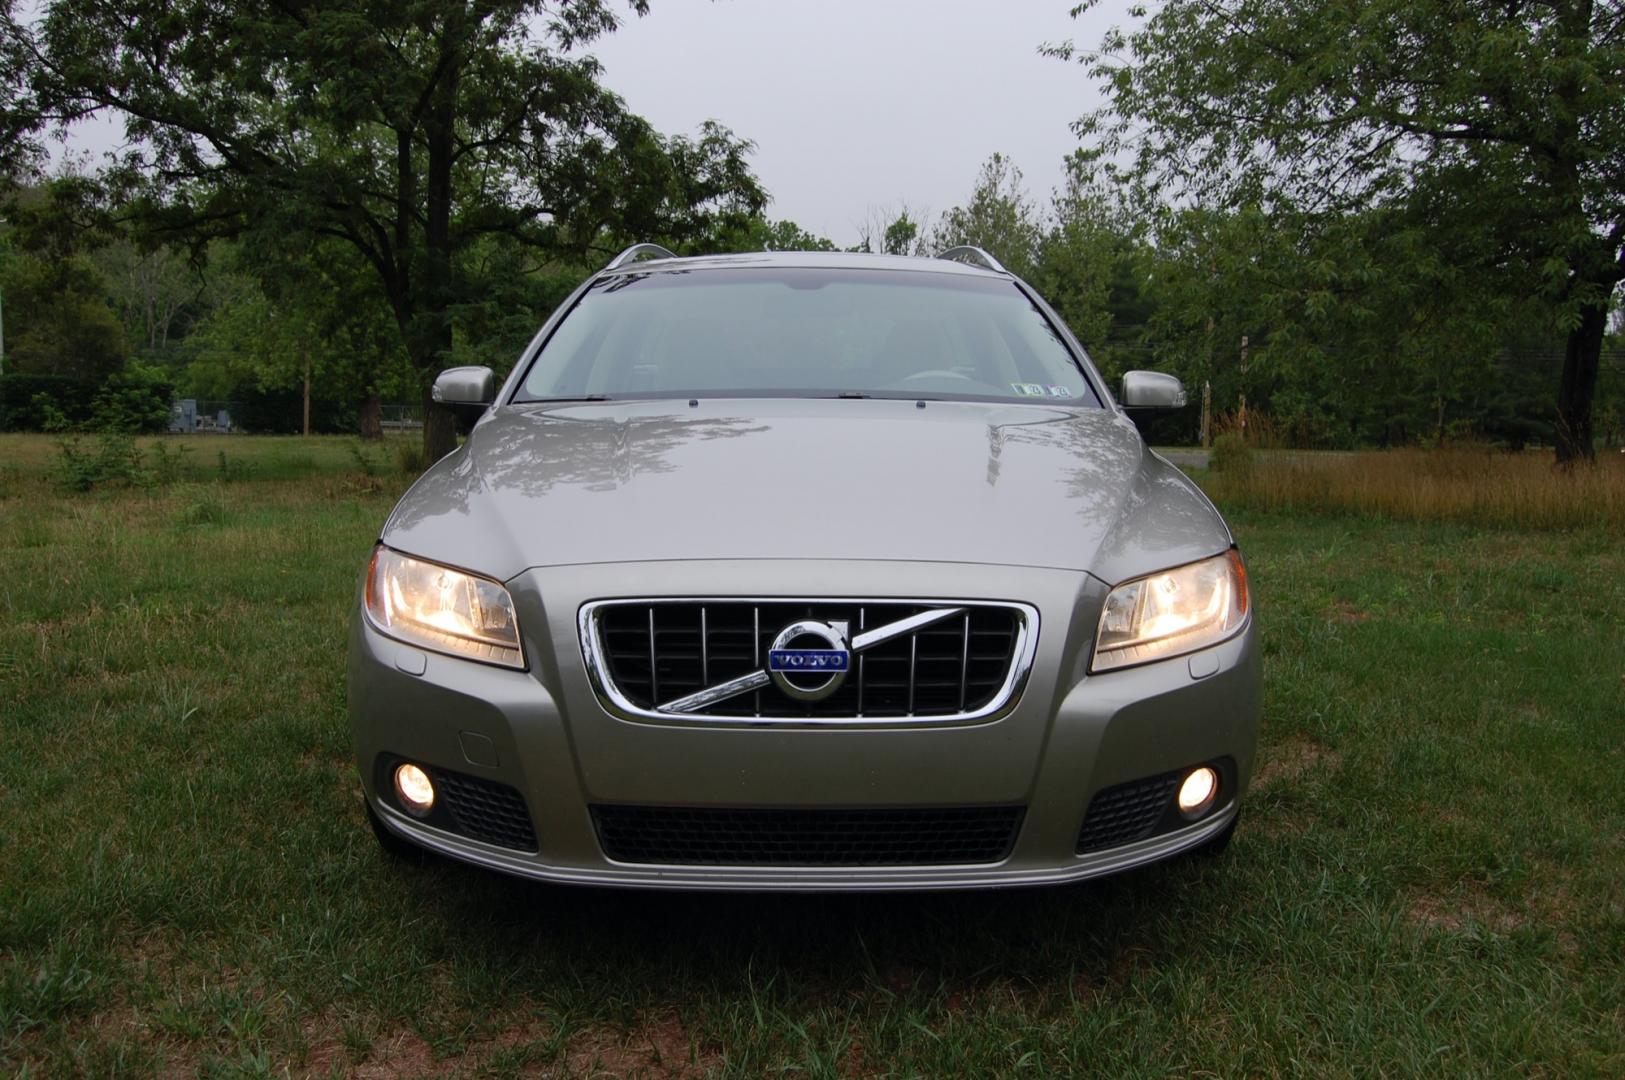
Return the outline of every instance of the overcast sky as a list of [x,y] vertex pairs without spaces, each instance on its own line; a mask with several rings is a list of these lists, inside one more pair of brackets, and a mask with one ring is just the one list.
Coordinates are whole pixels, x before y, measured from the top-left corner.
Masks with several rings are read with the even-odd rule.
[[1093,46],[1108,26],[1123,23],[1126,0],[1112,0],[1077,20],[1070,19],[1071,0],[652,0],[650,16],[627,18],[619,31],[588,48],[605,66],[605,82],[664,133],[693,133],[705,119],[715,119],[756,142],[755,171],[774,199],[769,213],[849,246],[872,207],[906,205],[939,213],[966,200],[980,164],[996,150],[1010,156],[1023,171],[1029,190],[1044,200],[1061,179],[1063,158],[1078,145],[1068,125],[1099,100],[1082,67],[1038,55],[1040,44],[1069,38]]

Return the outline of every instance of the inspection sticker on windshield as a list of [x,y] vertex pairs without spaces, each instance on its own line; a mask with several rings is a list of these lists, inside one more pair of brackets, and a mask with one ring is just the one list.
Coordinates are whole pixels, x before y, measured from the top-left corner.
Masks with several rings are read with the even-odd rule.
[[1067,386],[1030,383],[1014,383],[1010,384],[1017,395],[1022,396],[1068,398],[1073,396],[1072,392]]

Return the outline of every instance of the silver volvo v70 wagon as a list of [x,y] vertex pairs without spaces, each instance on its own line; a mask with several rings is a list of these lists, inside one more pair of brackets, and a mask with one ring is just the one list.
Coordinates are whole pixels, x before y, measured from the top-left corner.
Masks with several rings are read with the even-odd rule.
[[1116,401],[1076,340],[1040,297],[981,250],[960,247],[933,259],[797,252],[685,258],[637,244],[582,286],[544,325],[500,389],[487,368],[453,368],[437,379],[436,400],[477,419],[465,445],[433,466],[393,509],[366,570],[349,649],[349,698],[357,759],[373,829],[391,851],[426,849],[510,874],[561,882],[697,889],[924,889],[1055,883],[1102,875],[1229,840],[1252,765],[1260,706],[1259,663],[1246,572],[1227,525],[1195,485],[1146,446],[1128,413],[1183,405],[1184,390],[1166,374],[1130,372]]

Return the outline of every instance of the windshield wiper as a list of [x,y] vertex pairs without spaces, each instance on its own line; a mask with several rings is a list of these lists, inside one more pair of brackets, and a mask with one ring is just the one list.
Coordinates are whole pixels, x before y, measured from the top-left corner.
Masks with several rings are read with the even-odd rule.
[[872,396],[867,393],[852,391],[841,391],[834,396],[839,399],[868,399]]
[[613,400],[610,396],[602,394],[590,394],[579,396],[555,397],[531,399],[520,404],[546,404],[592,402],[604,402]]

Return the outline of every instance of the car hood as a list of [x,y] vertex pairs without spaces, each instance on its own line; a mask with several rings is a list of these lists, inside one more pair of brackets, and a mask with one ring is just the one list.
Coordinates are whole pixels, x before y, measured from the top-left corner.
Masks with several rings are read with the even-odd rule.
[[854,559],[990,563],[1084,570],[1111,582],[1216,553],[1230,544],[1229,532],[1211,505],[1184,475],[1147,449],[1133,424],[1113,410],[1028,405],[835,399],[730,399],[501,407],[477,424],[465,446],[439,462],[405,495],[385,526],[384,542],[405,552],[506,579],[534,566],[631,561],[714,559]]

